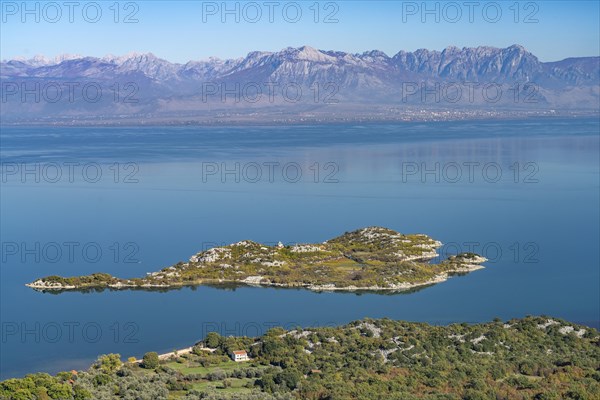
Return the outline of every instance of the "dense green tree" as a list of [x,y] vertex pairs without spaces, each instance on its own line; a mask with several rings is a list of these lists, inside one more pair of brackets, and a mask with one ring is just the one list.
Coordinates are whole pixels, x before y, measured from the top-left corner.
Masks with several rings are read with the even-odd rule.
[[209,332],[206,337],[204,341],[206,347],[211,348],[218,348],[221,343],[221,336],[216,332]]
[[155,352],[148,352],[144,354],[142,362],[142,367],[148,369],[154,369],[158,367],[159,365],[159,358],[157,353]]
[[122,365],[121,359],[119,354],[109,354],[107,355],[101,355],[97,360],[94,366],[99,369],[103,372],[109,374],[116,372]]
[[68,384],[62,384],[56,383],[47,388],[47,393],[50,398],[55,399],[69,399],[71,396],[71,386]]
[[89,390],[86,389],[79,385],[75,385],[73,388],[74,395],[73,393],[74,400],[83,400],[92,399],[92,395]]

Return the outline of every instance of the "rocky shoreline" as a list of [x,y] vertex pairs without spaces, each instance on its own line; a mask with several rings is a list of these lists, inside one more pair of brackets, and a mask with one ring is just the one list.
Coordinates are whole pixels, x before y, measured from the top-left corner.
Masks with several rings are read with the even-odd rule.
[[[170,284],[148,284],[140,285],[119,283],[115,284],[103,285],[76,286],[72,285],[62,285],[56,282],[49,282],[39,279],[31,283],[25,284],[25,286],[33,289],[45,291],[74,291],[88,289],[115,289],[120,290],[153,289],[151,288],[161,289],[178,288],[188,286],[199,286],[209,284],[238,284],[255,287],[305,288],[317,292],[322,292],[345,291],[351,292],[356,291],[383,291],[398,292],[410,290],[415,288],[437,284],[447,281],[453,274],[460,274],[467,273],[486,268],[478,264],[469,264],[440,274],[429,280],[416,283],[410,283],[390,284],[390,286],[342,286],[338,287],[333,284],[322,284],[318,285],[299,282],[289,283],[279,283],[270,281],[261,276],[252,276],[239,280],[202,280],[195,282],[178,282]],[[488,260],[482,257],[482,263]]]

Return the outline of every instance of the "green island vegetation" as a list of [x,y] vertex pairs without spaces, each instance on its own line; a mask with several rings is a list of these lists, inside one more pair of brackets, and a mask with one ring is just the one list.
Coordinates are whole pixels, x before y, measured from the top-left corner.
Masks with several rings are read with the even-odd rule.
[[385,290],[400,291],[441,282],[447,279],[449,275],[466,273],[481,268],[485,258],[472,253],[461,253],[434,264],[428,262],[439,255],[435,251],[442,244],[423,234],[405,235],[387,228],[369,227],[346,233],[338,237],[319,244],[306,244],[269,246],[247,240],[226,246],[212,248],[192,256],[188,262],[181,262],[141,278],[121,279],[105,273],[96,273],[88,276],[70,277],[51,276],[39,279],[26,286],[43,291],[58,291],[97,288],[125,289],[164,288],[216,283],[234,283],[288,287],[303,287],[313,290]]
[[[551,400],[567,399],[590,400],[600,398],[600,333],[595,329],[548,317],[527,317],[504,322],[497,320],[487,323],[438,326],[385,319],[356,321],[344,326],[285,330],[275,327],[259,338],[221,336],[214,332],[185,352],[162,355],[148,352],[140,362],[132,358],[123,363],[117,354],[102,355],[87,371],[61,372],[54,376],[38,373],[0,382],[0,400],[49,399],[132,399],[145,400],[168,399],[314,399],[452,399],[475,400],[479,399],[508,400],[522,399]],[[232,351],[246,351],[250,360],[236,363],[229,357]]]

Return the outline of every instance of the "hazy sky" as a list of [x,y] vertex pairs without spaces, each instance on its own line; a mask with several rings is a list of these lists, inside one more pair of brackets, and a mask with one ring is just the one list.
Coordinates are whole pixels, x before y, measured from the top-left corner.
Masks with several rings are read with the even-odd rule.
[[440,50],[450,45],[465,47],[484,45],[500,47],[521,44],[545,62],[571,57],[600,55],[599,1],[457,1],[453,2],[439,1],[268,1],[213,2],[199,1],[87,1],[25,2],[0,0],[0,58],[9,59],[18,56],[31,57],[38,54],[53,56],[64,53],[98,56],[109,54],[121,55],[131,52],[151,52],[160,57],[176,62],[205,59],[209,57],[238,58],[253,50],[276,51],[289,46],[309,45],[320,49],[356,52],[378,49],[392,56],[400,50],[412,51],[421,48]]

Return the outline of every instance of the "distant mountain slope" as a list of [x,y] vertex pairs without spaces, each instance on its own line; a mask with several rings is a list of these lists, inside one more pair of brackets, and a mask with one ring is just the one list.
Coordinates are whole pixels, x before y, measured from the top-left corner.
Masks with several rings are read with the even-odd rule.
[[504,49],[489,47],[465,48],[449,47],[440,52],[421,49],[414,52],[401,51],[391,57],[377,50],[357,54],[318,50],[307,46],[284,49],[278,52],[251,52],[244,58],[225,60],[215,58],[178,64],[161,59],[150,53],[98,58],[67,55],[49,59],[39,56],[29,60],[10,60],[0,63],[2,110],[1,115],[4,119],[69,118],[108,118],[119,116],[171,117],[197,115],[217,115],[223,112],[243,113],[269,110],[291,114],[313,110],[325,115],[342,114],[367,107],[396,107],[400,109],[415,107],[434,110],[463,108],[486,110],[510,109],[529,110],[598,110],[600,86],[600,57],[570,58],[561,61],[544,63],[520,45],[514,45]]

